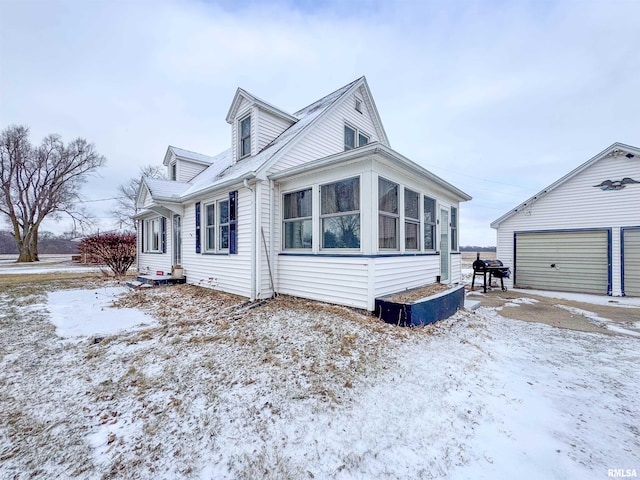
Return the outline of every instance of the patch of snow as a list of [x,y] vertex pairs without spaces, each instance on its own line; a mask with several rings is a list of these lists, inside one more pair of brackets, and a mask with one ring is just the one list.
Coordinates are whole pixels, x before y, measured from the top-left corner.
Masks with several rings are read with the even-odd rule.
[[[601,317],[596,313],[574,307],[562,305],[556,305],[556,307],[566,310],[573,314],[583,316],[592,323],[602,328],[608,329],[615,332],[633,336],[640,337],[640,333],[625,328],[617,324],[612,323],[612,321],[606,318]],[[629,322],[630,326],[635,326],[634,323]]]
[[89,290],[64,290],[47,293],[47,309],[50,314],[50,320],[56,327],[56,333],[62,338],[77,337],[84,337],[98,334],[107,335],[123,330],[135,330],[157,323],[152,317],[136,309],[126,308],[112,309],[113,301],[129,290],[124,287],[109,287]]

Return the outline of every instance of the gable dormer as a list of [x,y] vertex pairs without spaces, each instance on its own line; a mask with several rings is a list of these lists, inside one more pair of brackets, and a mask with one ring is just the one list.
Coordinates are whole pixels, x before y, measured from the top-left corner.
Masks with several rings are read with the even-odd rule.
[[213,158],[206,155],[200,154],[172,146],[169,146],[165,155],[163,164],[167,169],[166,179],[181,182],[188,182],[211,165]]
[[295,117],[277,108],[239,88],[235,95],[226,118],[227,123],[232,126],[232,163],[255,155],[276,138],[285,130],[297,121]]

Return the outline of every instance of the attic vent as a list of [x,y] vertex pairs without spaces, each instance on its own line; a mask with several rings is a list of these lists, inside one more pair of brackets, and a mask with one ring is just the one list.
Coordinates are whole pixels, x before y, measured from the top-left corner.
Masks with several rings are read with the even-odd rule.
[[360,113],[362,113],[362,102],[360,99],[356,98],[355,101],[355,110],[359,112]]

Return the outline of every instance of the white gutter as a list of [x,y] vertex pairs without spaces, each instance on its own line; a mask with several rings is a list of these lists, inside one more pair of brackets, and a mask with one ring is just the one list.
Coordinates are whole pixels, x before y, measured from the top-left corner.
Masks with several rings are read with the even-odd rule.
[[256,257],[255,238],[256,234],[255,223],[255,211],[256,205],[255,190],[250,187],[248,180],[246,177],[243,181],[243,186],[250,191],[252,195],[251,200],[251,268],[250,266],[251,274],[251,282],[250,280],[251,288],[250,301],[254,301],[256,298]]

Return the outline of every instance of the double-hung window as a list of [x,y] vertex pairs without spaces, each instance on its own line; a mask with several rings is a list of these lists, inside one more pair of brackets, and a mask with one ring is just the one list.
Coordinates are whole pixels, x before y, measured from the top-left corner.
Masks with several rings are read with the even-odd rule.
[[222,200],[217,202],[212,202],[205,205],[205,250],[208,252],[224,252],[228,251],[229,247],[230,219],[229,212],[229,200]]
[[215,251],[215,232],[216,230],[215,203],[210,203],[205,205],[205,247],[206,251]]
[[435,199],[425,196],[424,199],[424,246],[425,250],[435,250],[436,221],[436,204]]
[[239,121],[239,157],[242,158],[251,155],[251,118],[252,117],[248,116]]
[[413,191],[405,188],[404,193],[404,210],[405,216],[404,220],[405,226],[405,250],[419,250],[420,247],[419,242],[420,233],[419,204],[420,197],[419,193]]
[[356,177],[320,186],[321,206],[321,212],[320,219],[322,235],[322,248],[326,249],[333,248],[360,249],[360,178]]
[[369,143],[369,136],[365,134],[357,129],[348,125],[344,125],[344,147],[345,151],[366,145]]
[[159,217],[156,217],[145,221],[146,242],[145,251],[148,252],[160,252],[160,221]]
[[399,185],[380,177],[378,180],[379,218],[378,233],[380,249],[398,249],[398,226],[399,222],[398,197]]
[[283,217],[284,249],[312,249],[312,189],[307,189],[285,194],[283,196]]
[[221,251],[225,251],[229,249],[229,200],[218,201],[218,210],[219,214],[218,223],[218,230],[219,234],[218,241],[218,249]]
[[451,251],[458,251],[458,216],[456,207],[451,207]]

